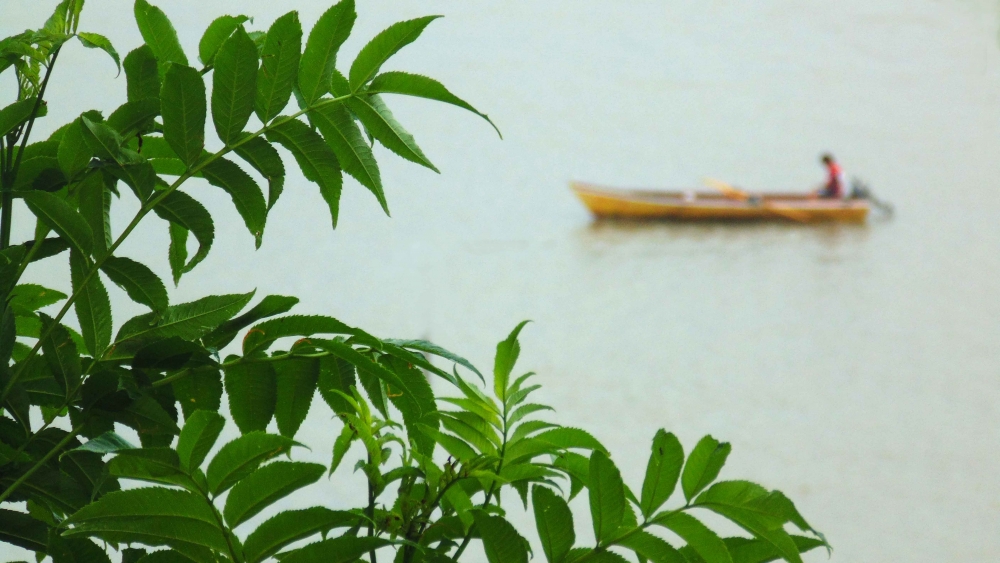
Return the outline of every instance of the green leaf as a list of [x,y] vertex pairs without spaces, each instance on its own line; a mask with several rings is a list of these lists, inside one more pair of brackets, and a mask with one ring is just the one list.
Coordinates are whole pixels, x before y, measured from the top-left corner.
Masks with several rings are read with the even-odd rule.
[[45,224],[57,233],[75,249],[85,255],[90,255],[94,247],[93,234],[85,219],[63,199],[50,193],[39,191],[27,192],[23,197],[31,212]]
[[442,16],[428,16],[410,20],[397,22],[381,32],[362,48],[352,65],[350,71],[350,89],[355,92],[376,75],[383,64],[402,48],[416,40],[429,23]]
[[619,471],[613,462],[601,451],[595,450],[590,458],[589,475],[589,498],[595,536],[600,543],[612,538],[622,523],[625,511],[625,498],[624,485]]
[[401,157],[426,167],[436,172],[440,172],[422,152],[411,134],[402,127],[378,95],[353,97],[345,101],[349,108],[358,117],[369,133],[386,147]]
[[484,550],[489,563],[527,563],[528,559],[526,540],[518,534],[514,527],[503,518],[499,516],[485,514],[477,511],[474,515],[475,522],[483,543]]
[[664,540],[645,531],[638,531],[629,535],[616,543],[632,550],[638,555],[655,563],[688,563],[681,553]]
[[66,177],[72,179],[85,170],[93,155],[84,138],[82,128],[82,123],[78,118],[65,131],[60,142],[57,156],[60,168]]
[[312,399],[316,391],[320,367],[319,360],[314,358],[294,358],[274,363],[274,367],[276,374],[277,394],[275,416],[280,433],[289,437],[293,437],[308,414]]
[[72,515],[64,524],[73,526],[63,534],[70,536],[84,534],[115,543],[140,543],[152,546],[167,545],[199,563],[209,563],[215,561],[212,551],[228,553],[227,542],[216,520],[211,506],[200,496],[181,490],[162,488],[139,488],[110,493]]
[[30,118],[37,98],[33,97],[12,103],[0,110],[0,136],[5,136]]
[[559,563],[563,561],[575,542],[575,535],[572,514],[566,502],[549,488],[535,485],[532,491],[532,502],[537,530],[544,552],[549,563]]
[[185,424],[179,436],[176,448],[181,468],[191,473],[194,469],[199,468],[218,438],[225,425],[225,420],[222,416],[215,412],[203,410],[197,410],[186,418]]
[[45,553],[48,547],[48,527],[43,523],[24,513],[10,510],[0,509],[0,541],[33,551]]
[[350,113],[343,104],[334,104],[324,106],[307,114],[310,122],[319,129],[327,143],[336,155],[337,159],[344,171],[351,175],[374,194],[385,212],[389,214],[386,200],[383,191],[378,167],[371,149]]
[[128,53],[124,60],[124,65],[127,81],[127,101],[136,101],[151,98],[159,98],[161,87],[156,58],[151,48],[146,44]]
[[82,371],[80,359],[76,346],[67,329],[46,315],[40,314],[43,333],[48,332],[49,336],[42,340],[42,349],[46,362],[68,398],[69,392],[75,389],[79,384]]
[[357,537],[349,535],[339,537],[311,544],[290,553],[281,559],[282,563],[347,563],[355,561],[364,554],[391,544],[388,540],[376,537]]
[[147,306],[154,311],[163,311],[169,306],[168,295],[165,286],[158,276],[147,267],[139,262],[123,257],[109,256],[100,268],[109,279],[124,290],[133,301]]
[[282,547],[318,533],[325,533],[334,528],[352,525],[357,519],[356,515],[343,511],[335,511],[322,507],[313,507],[308,509],[281,512],[263,523],[247,537],[244,543],[244,552],[247,563],[257,563],[277,553]]
[[[147,161],[125,166],[113,166],[105,167],[104,171],[109,175],[122,181],[132,190],[139,202],[146,202],[160,180],[157,176],[157,171],[153,165],[153,161]],[[175,159],[178,166],[184,169],[184,165],[180,161]]]
[[95,438],[89,440],[81,446],[73,451],[84,451],[102,454],[111,453],[126,449],[135,449],[135,446],[130,443],[115,432],[109,431]]
[[213,77],[212,108],[212,116],[219,138],[228,146],[238,139],[253,112],[256,92],[256,84],[258,69],[258,55],[256,47],[242,26],[237,26],[234,32],[220,47],[215,59],[215,69]]
[[226,191],[231,197],[235,207],[243,219],[245,224],[255,239],[257,248],[260,247],[267,214],[267,206],[260,188],[252,178],[237,165],[231,161],[219,158],[203,166],[202,172],[205,178],[209,183]]
[[56,536],[50,539],[48,551],[53,563],[111,563],[109,557],[103,548],[89,540],[77,538],[64,538]]
[[296,81],[300,60],[302,37],[302,29],[297,12],[293,11],[278,18],[269,28],[261,54],[261,66],[258,72],[255,110],[261,122],[265,124],[281,112],[287,104]]
[[689,455],[681,477],[682,487],[686,498],[689,502],[701,491],[716,479],[731,450],[730,443],[720,443],[709,435],[702,438]]
[[520,346],[517,339],[520,332],[529,321],[521,321],[514,329],[505,340],[497,344],[496,351],[494,369],[494,392],[496,397],[502,401],[506,401],[508,387],[509,377],[518,358],[520,350]]
[[165,309],[158,319],[154,313],[148,313],[129,320],[121,328],[117,336],[114,350],[109,354],[111,359],[130,357],[141,348],[152,343],[175,336],[185,340],[196,340],[233,316],[246,305],[253,296],[253,292],[245,294],[236,294],[217,296],[209,296],[192,302],[171,306]]
[[218,369],[213,368],[209,369],[194,369],[186,376],[173,381],[172,385],[176,399],[180,402],[185,417],[189,417],[199,409],[217,412],[220,408],[223,391],[222,376]]
[[268,182],[268,199],[267,208],[268,212],[273,207],[283,190],[285,175],[285,169],[280,156],[275,148],[267,141],[259,137],[255,137],[247,141],[243,142],[235,148],[235,152],[261,174]]
[[449,360],[465,367],[479,376],[482,381],[483,377],[477,368],[466,359],[443,348],[430,342],[423,340],[412,340],[384,339],[384,342],[398,346],[407,349],[438,356]]
[[666,502],[674,491],[684,460],[684,451],[679,441],[672,433],[668,433],[661,429],[657,431],[652,443],[652,451],[648,462],[641,493],[641,509],[644,516],[648,518]]
[[224,368],[225,376],[225,387],[229,398],[230,414],[242,433],[266,429],[275,412],[277,391],[274,367],[269,363],[237,363]]
[[206,474],[210,492],[217,496],[249,475],[264,462],[281,454],[289,452],[294,442],[289,438],[257,431],[248,433],[224,445],[210,462]]
[[320,135],[299,120],[288,120],[270,128],[266,134],[269,141],[279,143],[292,153],[305,177],[319,186],[321,195],[328,205],[332,220],[332,227],[336,228],[339,210],[339,202],[342,189],[343,179],[339,163],[336,156]]
[[672,512],[654,520],[654,523],[665,527],[679,536],[704,559],[705,563],[733,563],[732,559],[727,548],[718,535],[694,517],[682,512]]
[[229,38],[238,27],[250,19],[244,15],[235,16],[225,15],[216,19],[208,26],[199,43],[199,59],[205,66],[212,65],[220,48],[227,38]]
[[[352,429],[350,425],[345,423],[340,434],[334,443],[332,450],[332,459],[329,471],[329,475],[333,474],[339,466],[354,440],[358,437],[356,431]],[[335,414],[340,414],[347,411],[335,411]]]
[[70,259],[71,276],[74,293],[77,297],[74,304],[84,340],[92,355],[96,358],[101,356],[110,344],[112,329],[112,321],[110,300],[101,280],[97,274],[92,275],[88,281],[85,278],[92,265],[86,257],[77,252],[70,252]]
[[[771,543],[765,540],[740,537],[732,537],[723,539],[735,563],[765,563],[781,558],[781,555]],[[827,544],[823,541],[809,537],[793,535],[791,538],[800,554],[819,547]]]
[[536,435],[534,439],[552,444],[562,449],[576,448],[600,451],[607,454],[608,450],[595,438],[589,433],[580,429],[568,427],[558,427],[546,431]]
[[229,526],[236,527],[275,502],[298,489],[313,483],[324,473],[326,468],[321,464],[279,461],[261,467],[233,487],[226,500],[224,515]]
[[111,192],[106,186],[103,175],[99,173],[92,173],[79,183],[76,187],[80,213],[87,222],[94,237],[94,255],[98,257],[104,256],[113,241],[110,222]]
[[187,244],[189,230],[178,224],[171,222],[168,225],[168,231],[170,242],[168,249],[168,260],[171,270],[174,283],[178,285],[181,277],[188,267],[186,264],[188,255]]
[[124,138],[131,137],[139,133],[151,132],[154,128],[154,118],[160,114],[160,103],[158,98],[146,98],[127,102],[114,111],[107,119],[107,124],[115,130]]
[[95,33],[79,32],[75,35],[85,47],[99,49],[107,53],[114,61],[119,72],[121,71],[121,64],[119,55],[108,38]]
[[147,447],[138,449],[118,451],[115,457],[108,464],[109,473],[115,477],[151,482],[161,484],[181,486],[193,490],[197,490],[190,477],[181,469],[178,454],[172,449],[165,447]]
[[179,281],[182,274],[190,271],[208,255],[214,240],[214,223],[208,211],[196,200],[185,193],[175,189],[154,208],[154,212],[162,218],[177,226],[193,233],[199,244],[199,248],[195,255],[184,265],[184,258],[180,258],[180,263],[171,263],[175,283]]
[[231,342],[236,335],[238,331],[262,319],[281,314],[286,312],[299,302],[299,298],[277,295],[268,295],[247,312],[222,324],[210,333],[203,337],[203,341],[207,346],[219,349]]
[[318,387],[320,394],[335,414],[350,412],[351,408],[344,397],[334,391],[350,395],[350,388],[357,385],[356,375],[354,366],[345,360],[329,356],[320,359],[320,369]]
[[160,94],[163,125],[163,136],[180,159],[188,166],[193,166],[201,159],[205,141],[206,101],[205,86],[200,73],[196,70],[182,64],[171,64],[165,74]]
[[156,435],[176,435],[179,431],[174,420],[154,398],[146,395],[142,395],[137,398],[123,410],[115,413],[115,420],[136,430],[139,434]]
[[134,155],[127,154],[122,149],[123,140],[116,130],[111,127],[108,123],[91,121],[86,115],[81,117],[83,137],[88,147],[95,156],[103,160],[110,161],[123,165],[134,163]]
[[301,57],[298,75],[298,87],[305,104],[309,105],[328,92],[331,77],[335,69],[337,53],[340,47],[349,36],[357,16],[355,10],[354,0],[341,0],[322,15],[309,34],[305,49]]
[[18,284],[10,293],[8,297],[10,306],[16,315],[30,315],[35,311],[44,307],[54,304],[67,298],[67,294],[35,284]]
[[[128,562],[123,558],[122,563],[192,563],[192,560],[179,552],[172,550],[159,550],[148,554],[132,562]],[[128,551],[128,549],[124,549],[123,554]]]
[[145,42],[149,46],[159,63],[161,76],[166,70],[167,63],[172,62],[187,65],[188,61],[179,42],[176,31],[163,11],[157,7],[149,4],[146,0],[136,0],[134,8],[135,18],[140,32]]
[[243,341],[243,356],[249,356],[259,351],[265,350],[277,339],[293,336],[306,337],[318,334],[329,334],[352,335],[361,332],[331,317],[318,316],[292,315],[266,321],[255,326],[248,333]]
[[502,137],[499,130],[486,114],[482,113],[466,102],[449,91],[440,82],[425,76],[401,72],[386,72],[375,77],[370,84],[366,92],[370,94],[386,93],[413,96],[437,101],[457,106],[467,110],[485,119],[497,132]]

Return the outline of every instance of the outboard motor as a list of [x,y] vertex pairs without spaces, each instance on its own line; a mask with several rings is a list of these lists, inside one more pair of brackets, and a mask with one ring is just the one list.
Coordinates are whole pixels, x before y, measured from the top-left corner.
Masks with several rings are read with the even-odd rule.
[[858,178],[852,178],[851,183],[851,192],[850,197],[853,199],[864,199],[868,200],[887,216],[891,216],[895,210],[890,203],[877,199],[870,188],[865,182]]

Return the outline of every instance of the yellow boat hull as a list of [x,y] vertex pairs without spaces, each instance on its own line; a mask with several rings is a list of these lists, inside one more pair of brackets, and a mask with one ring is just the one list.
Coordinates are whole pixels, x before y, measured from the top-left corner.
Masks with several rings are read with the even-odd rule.
[[591,212],[599,218],[654,219],[693,221],[729,220],[739,221],[789,220],[789,214],[808,222],[865,222],[870,208],[869,201],[861,199],[822,199],[807,195],[773,193],[760,195],[750,201],[742,201],[714,192],[655,191],[613,189],[572,181],[571,188]]

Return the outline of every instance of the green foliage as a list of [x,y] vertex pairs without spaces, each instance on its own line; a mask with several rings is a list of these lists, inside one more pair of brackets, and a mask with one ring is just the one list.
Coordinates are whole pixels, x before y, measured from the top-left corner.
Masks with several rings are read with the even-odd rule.
[[[686,457],[678,439],[662,430],[656,434],[639,499],[626,486],[608,450],[590,433],[543,420],[552,408],[534,401],[533,373],[517,374],[522,322],[497,346],[491,383],[464,357],[427,341],[381,338],[329,316],[287,314],[299,299],[270,294],[254,304],[251,289],[171,305],[167,288],[150,267],[120,253],[124,241],[151,212],[166,221],[170,240],[167,256],[174,284],[209,256],[215,237],[213,213],[181,187],[190,182],[224,189],[259,248],[270,210],[279,202],[291,161],[319,188],[336,228],[345,173],[367,189],[388,213],[374,142],[401,157],[437,171],[384,100],[393,94],[445,102],[490,119],[430,77],[380,69],[398,51],[418,38],[436,15],[400,22],[377,34],[348,66],[338,67],[338,54],[358,18],[353,0],[341,0],[322,15],[305,40],[297,12],[289,12],[261,31],[247,15],[223,16],[210,23],[197,47],[202,69],[192,67],[166,12],[144,0],[135,0],[134,15],[143,43],[121,59],[108,38],[78,30],[83,0],[63,0],[43,28],[0,39],[0,71],[16,75],[18,96],[0,110],[0,506],[0,540],[60,563],[110,563],[109,550],[120,550],[122,563],[256,563],[271,559],[287,563],[394,560],[401,563],[458,561],[472,541],[480,541],[490,563],[527,562],[530,545],[506,519],[501,498],[531,506],[544,555],[550,563],[621,561],[623,551],[655,563],[801,561],[799,553],[827,544],[783,494],[746,481],[716,481],[731,448],[707,436]],[[47,86],[60,51],[75,36],[85,48],[102,50],[126,73],[127,103],[85,112],[42,141],[29,142],[35,121],[47,115]],[[335,414],[328,431],[336,437],[329,466],[292,459],[295,440],[317,393]],[[362,505],[280,510],[282,498],[306,499],[329,478],[350,479],[351,469],[368,494]],[[19,280],[34,262],[67,251],[70,295]],[[596,546],[580,547],[567,501],[587,489]],[[35,238],[21,245],[9,244],[15,198],[24,199]],[[696,517],[708,510],[745,529],[746,537],[721,538]],[[126,297],[150,309],[113,329],[112,297]],[[112,205],[134,196],[139,210],[122,228],[111,229]],[[218,446],[225,431],[224,402],[240,436]],[[652,532],[659,525],[686,542],[677,548]],[[685,503],[665,510],[680,480]],[[220,144],[205,140],[209,117]],[[125,293],[108,294],[102,274]],[[431,361],[432,356],[455,365],[446,370]],[[263,127],[246,131],[254,113]],[[431,375],[443,380],[444,389],[431,387]],[[78,325],[64,324],[72,308]],[[789,523],[806,535],[789,534]]]

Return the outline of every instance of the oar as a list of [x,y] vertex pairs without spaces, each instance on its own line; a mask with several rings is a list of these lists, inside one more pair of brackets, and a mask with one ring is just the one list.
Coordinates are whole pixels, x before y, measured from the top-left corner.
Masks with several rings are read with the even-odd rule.
[[[809,214],[805,212],[784,206],[776,205],[761,199],[760,204],[762,208],[775,214],[792,220],[798,222],[809,222],[811,218]],[[749,194],[726,183],[715,179],[708,178],[703,181],[708,185],[720,191],[728,198],[743,201],[748,201],[752,198]]]

